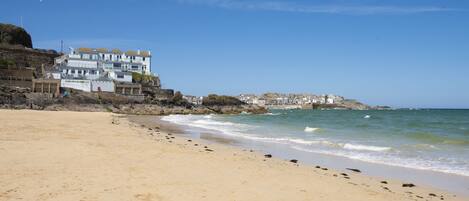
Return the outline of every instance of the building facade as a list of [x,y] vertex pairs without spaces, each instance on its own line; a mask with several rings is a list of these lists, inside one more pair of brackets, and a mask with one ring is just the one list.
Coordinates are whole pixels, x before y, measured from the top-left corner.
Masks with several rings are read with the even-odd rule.
[[[81,48],[75,49],[71,48],[69,53],[55,59],[57,70],[56,74],[60,75],[62,87],[66,87],[86,91],[101,91],[116,92],[116,89],[122,89],[115,86],[115,84],[109,82],[132,83],[132,73],[138,73],[147,75],[151,75],[151,55],[150,51],[122,51],[118,49],[109,50],[105,48]],[[141,90],[132,90],[132,94],[141,93]]]

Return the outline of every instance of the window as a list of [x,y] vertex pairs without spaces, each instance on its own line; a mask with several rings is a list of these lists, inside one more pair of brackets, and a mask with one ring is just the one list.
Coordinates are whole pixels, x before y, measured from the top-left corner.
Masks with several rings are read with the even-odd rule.
[[132,65],[132,69],[135,70],[139,68],[138,66],[134,65]]
[[71,70],[71,73],[74,74],[75,72],[75,70]]
[[124,75],[117,75],[117,78],[122,79],[124,78]]
[[145,57],[141,58],[143,59],[144,62],[146,58]]
[[121,63],[113,63],[113,67],[116,68],[121,68]]
[[78,74],[81,74],[83,72],[80,70],[78,70]]

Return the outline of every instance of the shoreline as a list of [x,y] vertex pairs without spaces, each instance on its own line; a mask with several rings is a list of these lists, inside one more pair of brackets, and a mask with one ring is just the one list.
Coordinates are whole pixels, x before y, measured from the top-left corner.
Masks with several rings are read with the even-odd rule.
[[312,167],[301,162],[295,163],[277,158],[265,157],[263,153],[196,139],[174,134],[177,130],[165,132],[165,126],[147,127],[129,121],[126,115],[97,112],[62,112],[19,110],[0,110],[1,131],[0,136],[0,181],[0,200],[22,199],[27,200],[259,200],[422,200],[464,200],[468,197],[457,196],[431,188],[421,186],[411,187],[402,187],[402,182],[391,180],[382,180],[357,173]]
[[[131,115],[127,117],[131,122],[139,124],[144,122],[138,120],[145,119],[145,126],[158,125],[165,125],[172,130],[177,129],[175,133],[193,139],[201,140],[210,143],[214,143],[232,147],[236,149],[249,150],[257,150],[254,152],[264,152],[280,160],[287,161],[291,159],[297,160],[307,166],[315,166],[319,163],[322,168],[332,169],[335,171],[341,170],[347,172],[352,172],[346,169],[357,169],[362,171],[361,175],[375,179],[388,180],[392,180],[403,183],[411,183],[428,188],[435,189],[442,191],[448,192],[454,195],[468,197],[469,195],[462,186],[468,180],[463,176],[449,173],[445,173],[428,170],[414,169],[410,168],[363,161],[351,159],[343,156],[339,156],[321,153],[308,153],[308,155],[302,154],[282,153],[285,149],[278,150],[254,145],[257,143],[243,143],[242,140],[230,138],[229,136],[217,135],[215,131],[197,133],[197,131],[193,132],[186,131],[185,128],[190,128],[190,126],[177,124],[161,120],[162,116],[139,116]],[[449,188],[459,188],[460,189],[451,191],[445,190]],[[165,126],[162,126],[161,129],[166,130]],[[297,157],[292,157],[293,154]]]
[[[218,131],[214,131],[200,132],[198,127],[195,131],[186,131],[186,129],[192,127],[185,125],[181,125],[167,121],[161,120],[162,116],[137,117],[137,118],[151,120],[145,123],[161,124],[165,125],[173,129],[178,128],[177,134],[192,138],[234,147],[243,150],[250,149],[271,154],[274,158],[278,158],[287,161],[294,158],[306,165],[315,166],[318,164],[336,170],[348,171],[347,168],[357,169],[361,170],[363,175],[369,176],[374,178],[391,179],[398,181],[404,181],[430,187],[445,191],[461,196],[469,196],[468,189],[464,188],[468,183],[468,178],[457,174],[440,172],[429,170],[411,168],[371,162],[351,159],[346,157],[322,153],[317,153],[309,152],[306,154],[298,150],[292,151],[278,145],[274,148],[266,143],[254,142],[249,142],[249,140],[235,139],[234,137],[217,134]],[[134,123],[141,123],[138,120]],[[131,119],[137,116],[128,118]],[[163,125],[162,129],[165,129]]]

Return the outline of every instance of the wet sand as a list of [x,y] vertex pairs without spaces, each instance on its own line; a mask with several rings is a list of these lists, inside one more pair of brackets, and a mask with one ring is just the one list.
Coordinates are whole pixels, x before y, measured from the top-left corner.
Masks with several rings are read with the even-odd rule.
[[463,200],[468,199],[425,187],[403,187],[403,182],[378,179],[350,171],[337,171],[322,167],[317,167],[264,156],[266,154],[202,140],[191,139],[177,134],[179,130],[160,122],[154,123],[151,118],[140,116],[143,120],[138,123],[131,122],[123,116],[110,113],[31,111],[27,110],[0,110],[0,200],[190,200],[358,200]]

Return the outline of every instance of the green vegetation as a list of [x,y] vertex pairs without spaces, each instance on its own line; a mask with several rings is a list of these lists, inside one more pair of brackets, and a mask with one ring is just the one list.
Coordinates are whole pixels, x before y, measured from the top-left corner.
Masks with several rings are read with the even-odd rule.
[[206,97],[203,98],[202,105],[209,106],[235,106],[244,105],[247,104],[234,97],[230,96],[219,96],[215,94],[211,94]]
[[132,73],[132,78],[134,82],[141,83],[143,82],[144,83],[150,82],[156,79],[156,77],[152,75],[147,75],[135,72]]
[[32,48],[32,42],[31,37],[23,28],[15,26],[16,25],[6,24],[0,23],[0,44],[19,45],[21,45],[25,47]]

